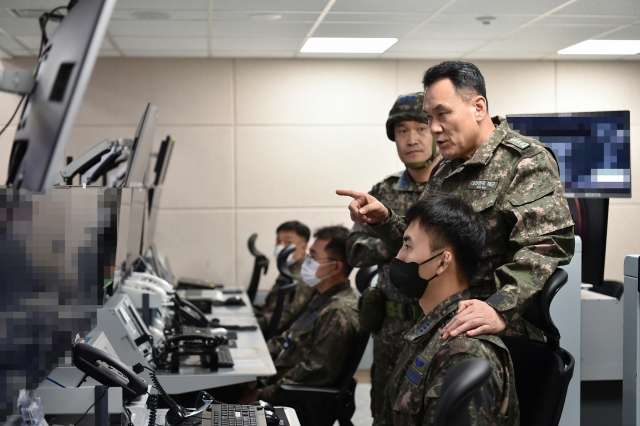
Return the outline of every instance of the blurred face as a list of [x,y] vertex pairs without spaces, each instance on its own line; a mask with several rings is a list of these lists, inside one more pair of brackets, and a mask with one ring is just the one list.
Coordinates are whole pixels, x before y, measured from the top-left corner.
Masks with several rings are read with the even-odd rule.
[[276,245],[282,245],[287,246],[293,244],[297,246],[296,250],[291,254],[296,262],[304,260],[305,253],[307,248],[307,243],[304,238],[300,236],[293,231],[284,230],[277,233]]
[[395,141],[400,160],[405,164],[418,163],[427,161],[432,156],[432,137],[429,128],[427,124],[415,121],[403,121],[396,124],[394,128],[395,136]]
[[320,265],[316,272],[316,277],[321,278],[326,277],[331,274],[336,270],[337,260],[331,257],[325,250],[330,241],[321,239],[316,239],[309,249],[309,256],[314,260],[320,264]]
[[480,128],[479,124],[486,112],[486,100],[481,95],[474,96],[467,102],[456,92],[453,84],[449,78],[443,78],[432,83],[425,91],[424,104],[424,111],[428,118],[430,130],[443,158],[450,160],[461,158],[465,160],[469,160],[484,141],[480,139]]
[[[407,228],[404,234],[403,242],[403,246],[396,257],[404,262],[409,263],[414,262],[419,264],[423,262],[442,251],[432,252],[430,248],[430,240],[428,235],[419,225],[418,221],[414,220]],[[418,270],[421,278],[428,279],[434,276],[442,259],[440,256],[431,261],[420,265]]]

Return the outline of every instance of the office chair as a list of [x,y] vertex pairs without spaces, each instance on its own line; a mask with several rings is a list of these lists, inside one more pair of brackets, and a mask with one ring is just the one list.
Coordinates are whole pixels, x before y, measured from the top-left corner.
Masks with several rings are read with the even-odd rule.
[[247,294],[251,304],[254,301],[257,291],[260,279],[261,270],[264,275],[266,275],[268,270],[269,260],[266,256],[256,249],[255,244],[258,235],[255,233],[248,238],[248,248],[251,254],[255,257],[253,270],[250,283],[247,289]]
[[[353,426],[351,419],[355,411],[355,389],[358,381],[353,377],[359,365],[369,340],[369,332],[360,332],[354,348],[350,355],[343,371],[336,381],[333,386],[326,387],[322,386],[289,385],[285,384],[281,385],[281,390],[289,397],[298,399],[305,408],[307,413],[311,413],[312,426],[332,426],[337,419],[340,426]],[[320,400],[333,400],[334,413],[322,413],[322,415],[313,415],[316,411]]]
[[521,426],[538,425],[558,425],[562,412],[569,383],[572,377],[575,363],[573,356],[568,352],[560,347],[560,334],[550,315],[550,305],[557,292],[565,285],[568,279],[568,274],[562,269],[558,268],[547,281],[538,296],[523,314],[523,318],[543,332],[548,341],[544,342],[515,337],[501,337],[509,351],[513,362],[517,394],[519,401]]
[[373,279],[378,273],[378,265],[366,267],[361,267],[356,275],[355,280],[356,287],[361,295],[365,289],[370,287]]
[[277,261],[277,265],[280,275],[276,283],[276,287],[278,291],[276,303],[272,317],[268,327],[264,334],[265,340],[269,340],[272,337],[278,334],[280,322],[285,303],[285,299],[288,294],[291,298],[295,295],[295,291],[298,283],[297,282],[290,272],[287,266],[287,258],[292,252],[296,250],[296,246],[292,244],[283,249],[279,255]]
[[491,368],[489,362],[481,358],[474,358],[472,359],[467,359],[454,366],[444,378],[440,400],[438,404],[434,426],[470,426],[468,409],[468,405],[471,399],[481,386],[487,382],[491,374]]
[[604,280],[602,286],[597,286],[595,285],[589,290],[597,293],[609,296],[614,297],[619,300],[620,300],[623,294],[624,290],[624,286],[622,282],[610,280]]

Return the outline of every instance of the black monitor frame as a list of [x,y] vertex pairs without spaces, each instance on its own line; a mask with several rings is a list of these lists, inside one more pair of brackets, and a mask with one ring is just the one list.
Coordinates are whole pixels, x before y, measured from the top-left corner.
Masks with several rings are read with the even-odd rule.
[[7,184],[11,186],[37,192],[52,187],[55,176],[63,164],[64,152],[78,112],[105,34],[116,0],[79,0],[70,3],[68,12],[42,49],[42,53],[38,60],[35,76],[35,87],[32,93],[28,95],[18,126],[11,151]]
[[135,187],[147,186],[150,180],[149,173],[150,156],[157,123],[157,115],[156,108],[152,103],[148,103],[135,134],[133,146],[128,161],[126,174],[124,178],[124,186],[128,187],[137,186]]
[[164,183],[169,164],[175,143],[175,141],[169,134],[162,142],[159,150],[157,156],[156,163],[154,169],[155,175],[154,186],[158,186]]

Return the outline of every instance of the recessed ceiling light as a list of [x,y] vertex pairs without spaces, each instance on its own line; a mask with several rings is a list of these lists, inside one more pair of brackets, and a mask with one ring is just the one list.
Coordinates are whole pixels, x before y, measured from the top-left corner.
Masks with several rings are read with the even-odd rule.
[[261,13],[258,13],[250,15],[252,19],[257,20],[277,20],[282,18],[281,14]]
[[130,14],[135,18],[141,20],[167,20],[172,17],[168,13],[148,10],[149,11],[136,11]]
[[640,52],[640,40],[588,40],[558,51],[559,54],[570,54],[593,55],[634,55]]
[[398,41],[398,38],[323,38],[311,37],[299,51],[305,53],[382,53]]
[[492,16],[480,16],[475,19],[481,22],[485,25],[487,25],[491,24],[492,21],[496,20],[496,17]]

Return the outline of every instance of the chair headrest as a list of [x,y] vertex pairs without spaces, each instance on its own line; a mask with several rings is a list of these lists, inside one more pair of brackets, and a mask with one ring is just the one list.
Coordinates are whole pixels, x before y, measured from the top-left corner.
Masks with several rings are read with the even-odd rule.
[[356,287],[361,294],[363,293],[366,288],[370,287],[372,280],[378,272],[378,265],[373,266],[365,267],[360,268],[355,278]]
[[277,266],[278,270],[281,275],[286,277],[293,281],[295,279],[289,270],[287,264],[287,260],[288,256],[296,250],[296,245],[292,244],[283,249],[278,256],[277,261]]
[[557,292],[568,282],[568,275],[566,271],[558,267],[544,285],[538,296],[527,309],[523,314],[523,318],[542,331],[549,337],[559,340],[560,334],[551,317],[550,310],[551,303]]
[[262,257],[266,258],[266,256],[258,250],[255,246],[255,241],[257,240],[258,234],[254,233],[249,237],[247,245],[250,252],[254,257]]

